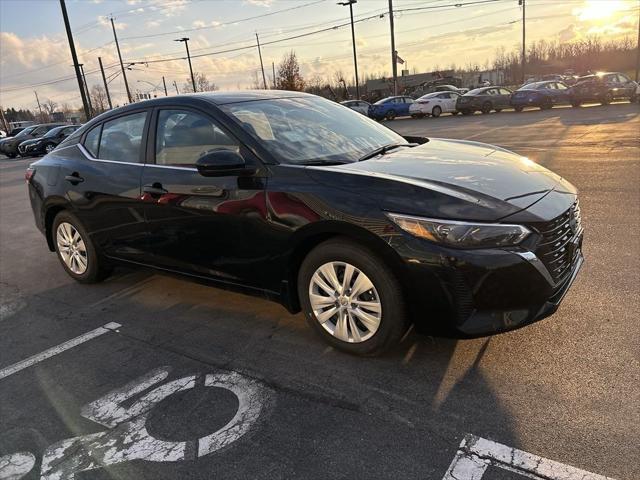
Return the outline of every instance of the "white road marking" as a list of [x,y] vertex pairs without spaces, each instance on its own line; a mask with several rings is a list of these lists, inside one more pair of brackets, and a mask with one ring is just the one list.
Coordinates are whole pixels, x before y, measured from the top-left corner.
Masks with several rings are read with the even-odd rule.
[[13,454],[0,457],[0,480],[19,480],[29,473],[35,464],[36,459],[34,455],[28,452],[19,452]]
[[481,480],[487,468],[491,466],[517,473],[524,477],[536,480],[613,480],[612,478],[588,472],[580,469],[538,456],[495,442],[473,435],[467,435],[461,444],[443,480]]
[[111,322],[102,326],[44,351],[0,370],[0,380],[38,363],[61,353],[74,347],[104,334],[118,329],[122,326],[116,322]]
[[[193,459],[204,456],[229,445],[248,432],[258,418],[270,396],[270,390],[258,382],[237,373],[210,374],[203,377],[193,375],[180,378],[158,386],[168,377],[170,369],[166,366],[155,370],[83,407],[80,413],[85,417],[110,428],[106,431],[63,440],[48,447],[43,456],[40,480],[73,480],[77,473],[132,460],[171,462]],[[231,390],[238,398],[238,409],[232,419],[217,431],[203,437],[186,441],[170,441],[154,438],[146,428],[146,422],[154,406],[175,393],[195,388],[196,384]],[[128,407],[121,405],[154,386],[157,388],[145,394]]]

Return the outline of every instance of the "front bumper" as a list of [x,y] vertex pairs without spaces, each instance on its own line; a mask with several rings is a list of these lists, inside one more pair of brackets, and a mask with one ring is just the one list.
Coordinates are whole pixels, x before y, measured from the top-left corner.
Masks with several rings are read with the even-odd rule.
[[406,239],[406,243],[397,249],[403,258],[408,272],[407,284],[412,316],[418,327],[440,335],[452,334],[457,337],[468,338],[495,334],[519,328],[543,319],[555,312],[577,276],[585,259],[580,248],[576,249],[571,266],[563,277],[555,281],[541,260],[532,252],[525,249],[503,250],[497,249],[475,250],[458,250],[443,248],[415,238]]

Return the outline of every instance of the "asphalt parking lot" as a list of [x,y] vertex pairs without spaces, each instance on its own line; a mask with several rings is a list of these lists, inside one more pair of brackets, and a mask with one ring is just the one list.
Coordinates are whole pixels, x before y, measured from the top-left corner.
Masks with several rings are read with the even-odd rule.
[[456,117],[396,120],[386,124],[403,134],[458,138],[496,144],[523,154],[566,177],[580,189],[586,265],[556,315],[523,329],[489,338],[461,340],[428,337],[411,331],[397,348],[380,358],[366,359],[347,356],[324,345],[305,324],[301,315],[292,316],[276,304],[148,271],[118,270],[105,284],[78,285],[65,274],[34,225],[23,177],[25,168],[33,160],[0,158],[0,479],[12,471],[16,478],[255,479],[435,479],[479,480],[640,478],[637,444],[640,437],[640,330],[640,106],[620,104]]

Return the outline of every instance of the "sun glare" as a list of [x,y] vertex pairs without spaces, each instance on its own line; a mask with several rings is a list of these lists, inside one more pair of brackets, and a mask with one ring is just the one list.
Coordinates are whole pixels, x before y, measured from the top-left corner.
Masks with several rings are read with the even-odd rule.
[[574,14],[582,21],[590,21],[607,20],[614,14],[619,11],[625,9],[625,3],[619,0],[586,0],[582,7],[577,8]]

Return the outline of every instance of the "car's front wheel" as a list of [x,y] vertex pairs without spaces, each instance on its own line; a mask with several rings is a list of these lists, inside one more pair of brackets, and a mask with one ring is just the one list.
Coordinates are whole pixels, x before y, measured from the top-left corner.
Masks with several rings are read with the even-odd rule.
[[55,148],[56,147],[55,145],[51,143],[47,143],[44,148],[45,152],[48,154],[52,152]]
[[322,243],[308,254],[301,266],[298,277],[298,293],[305,316],[312,328],[330,344],[336,348],[353,354],[364,355],[374,355],[380,353],[400,339],[407,329],[404,300],[399,282],[381,258],[362,246],[345,239],[336,239]]
[[52,233],[58,258],[66,272],[77,281],[83,283],[96,283],[107,277],[111,270],[109,265],[99,255],[91,239],[78,219],[72,214],[66,211],[62,211],[54,218]]
[[390,121],[394,120],[396,116],[396,112],[393,110],[391,110],[387,112],[386,117],[385,115],[386,120]]
[[439,117],[441,115],[442,111],[441,107],[437,106],[435,106],[432,110],[432,111],[431,115],[435,118]]
[[490,102],[486,102],[482,105],[481,112],[484,114],[489,114],[492,110],[493,108],[491,103]]

